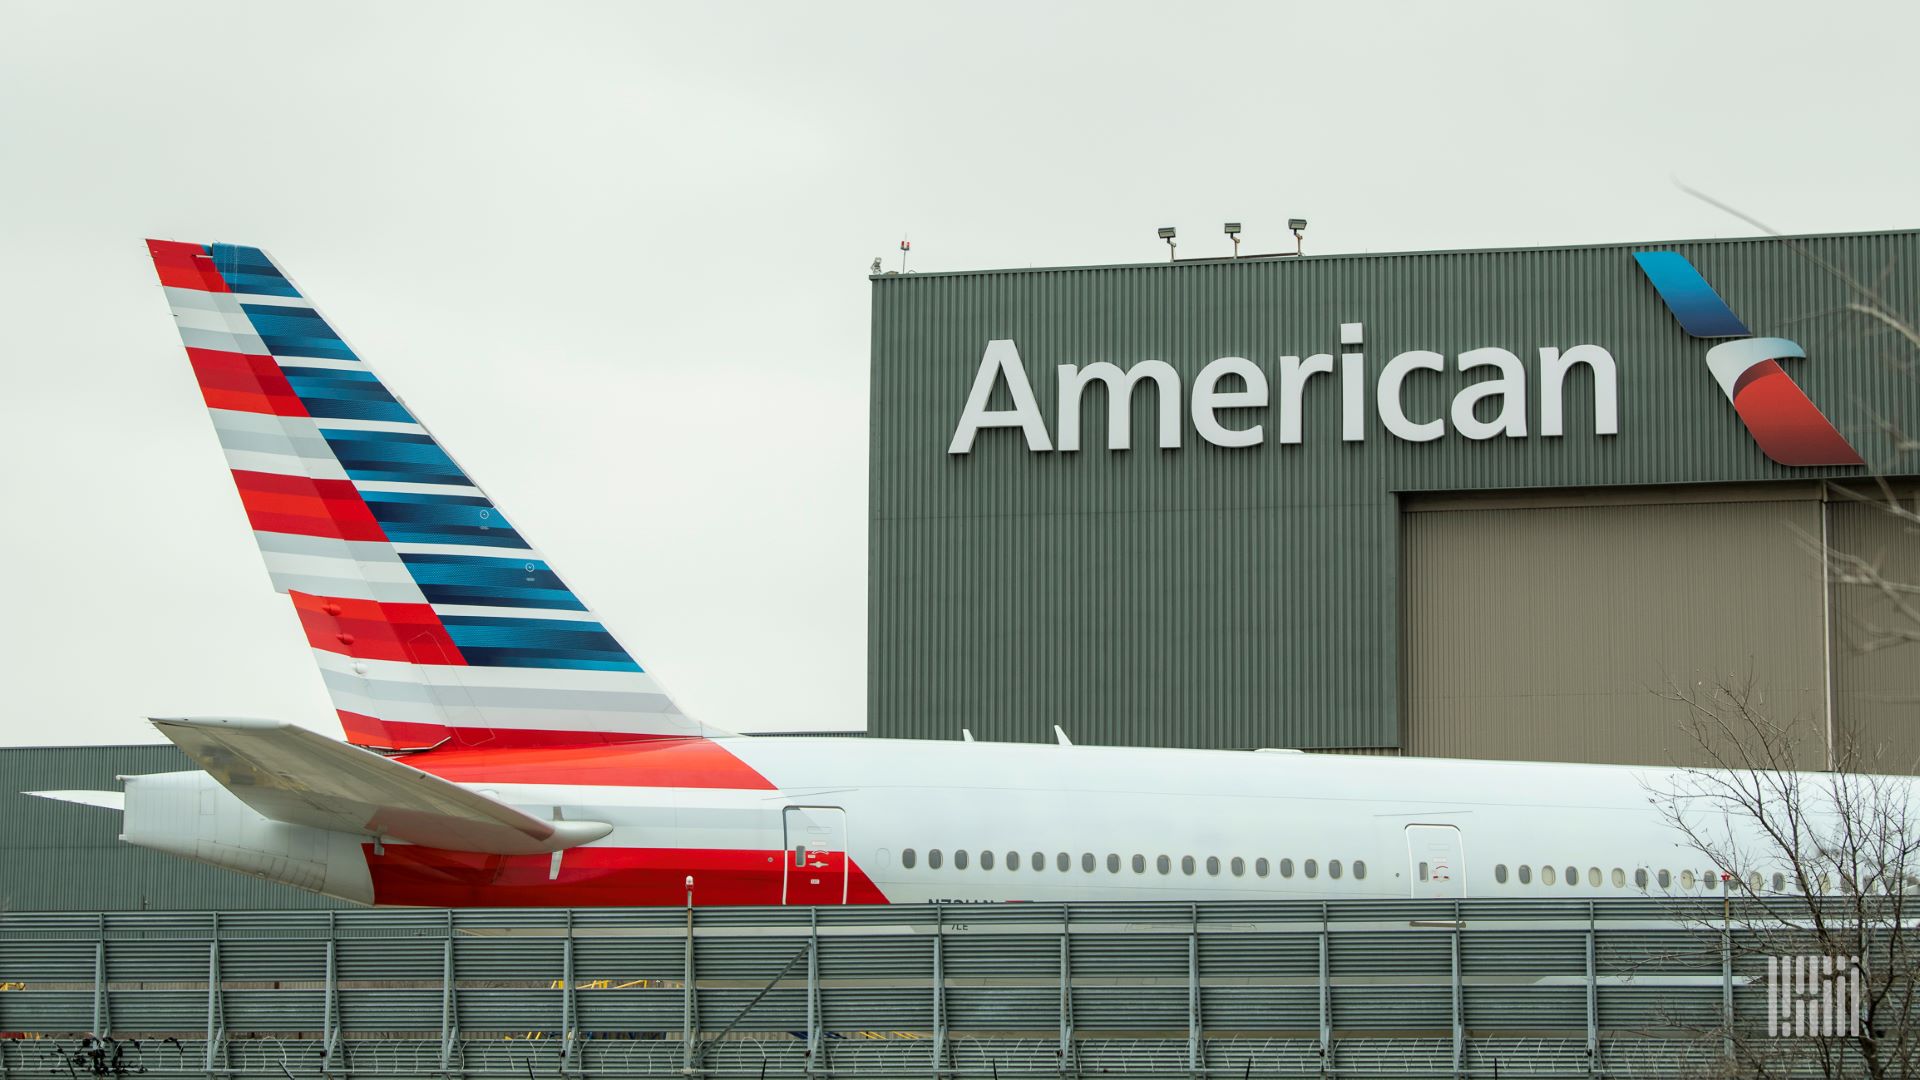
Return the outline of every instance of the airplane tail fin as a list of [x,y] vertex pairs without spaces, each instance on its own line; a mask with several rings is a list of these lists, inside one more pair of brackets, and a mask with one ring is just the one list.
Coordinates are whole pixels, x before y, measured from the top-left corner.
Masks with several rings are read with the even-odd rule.
[[274,586],[291,597],[349,742],[380,749],[420,749],[446,742],[463,747],[565,745],[731,735],[689,718],[552,569],[548,563],[263,251],[252,247],[148,240],[148,247]]

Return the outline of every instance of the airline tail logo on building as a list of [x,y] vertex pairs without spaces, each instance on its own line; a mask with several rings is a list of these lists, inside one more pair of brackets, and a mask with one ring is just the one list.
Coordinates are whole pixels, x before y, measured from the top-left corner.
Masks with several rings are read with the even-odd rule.
[[1784,338],[1755,337],[1685,256],[1671,251],[1636,252],[1636,261],[1687,334],[1700,338],[1734,338],[1712,347],[1705,358],[1709,369],[1764,454],[1773,460],[1787,466],[1837,466],[1865,464],[1860,455],[1778,364],[1778,360],[1806,356],[1800,344]]

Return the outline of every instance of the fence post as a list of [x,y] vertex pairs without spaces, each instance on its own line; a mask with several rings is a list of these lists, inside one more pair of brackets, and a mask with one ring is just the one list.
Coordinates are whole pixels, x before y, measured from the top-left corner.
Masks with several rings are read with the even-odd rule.
[[1322,904],[1322,925],[1319,937],[1318,974],[1318,989],[1320,1054],[1324,1060],[1331,1060],[1331,1034],[1332,1030],[1330,988],[1328,906]]
[[1188,1061],[1190,1072],[1198,1076],[1204,1065],[1202,1038],[1203,1024],[1199,970],[1198,937],[1198,905],[1190,905],[1190,925],[1188,957],[1189,1012]]
[[565,912],[565,936],[563,940],[563,989],[562,1014],[563,1028],[562,1071],[577,1073],[583,1071],[576,1057],[581,1048],[578,1027],[576,993],[575,988],[573,914],[570,908]]
[[1071,992],[1070,905],[1063,904],[1061,909],[1062,921],[1059,948],[1060,982],[1058,1071],[1065,1073],[1069,1070],[1073,1055],[1073,1021]]
[[944,931],[943,908],[936,904],[934,908],[933,995],[934,1044],[932,1054],[932,1067],[934,1075],[938,1076],[946,1064],[947,1025],[944,992]]
[[808,1033],[806,1057],[806,1066],[809,1073],[822,1068],[822,1051],[824,1043],[822,1011],[820,997],[818,953],[818,907],[809,907],[810,927],[807,961],[807,1015]]
[[1451,931],[1451,996],[1453,1041],[1452,1066],[1456,1075],[1461,1075],[1464,1063],[1464,1009],[1461,954],[1462,950],[1461,929],[1463,925],[1459,902],[1455,901],[1453,927]]
[[323,1019],[322,1073],[330,1074],[334,1066],[335,1056],[340,1049],[342,1025],[339,1009],[336,920],[334,910],[327,911],[328,921],[328,938],[326,944]]
[[452,913],[450,909],[446,914],[444,926],[442,977],[442,1005],[440,1070],[443,1075],[450,1075],[453,1055],[457,1042],[458,1028],[457,996],[455,987],[454,950]]
[[206,1042],[204,1058],[204,1070],[209,1078],[214,1077],[224,1036],[224,1025],[221,1005],[219,959],[220,931],[218,911],[210,913],[212,931],[209,942],[208,969],[208,983],[206,1003]]
[[1595,905],[1589,900],[1589,923],[1585,937],[1586,1013],[1586,1033],[1587,1055],[1590,1062],[1598,1061],[1598,1020]]
[[96,915],[97,922],[94,965],[93,1003],[91,1025],[91,1033],[97,1038],[106,1037],[110,1023],[108,1012],[106,959],[105,955],[106,943],[105,912]]
[[693,878],[687,877],[687,890],[683,968],[683,1019],[682,1042],[683,1070],[690,1073],[695,1063],[694,1048],[697,1024],[696,979],[694,933]]

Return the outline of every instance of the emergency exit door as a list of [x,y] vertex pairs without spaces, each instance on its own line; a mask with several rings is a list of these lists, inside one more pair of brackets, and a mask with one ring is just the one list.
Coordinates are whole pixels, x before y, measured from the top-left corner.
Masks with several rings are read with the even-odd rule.
[[786,846],[783,903],[791,905],[837,905],[846,903],[847,885],[846,824],[844,810],[836,807],[789,806],[784,809],[784,827]]
[[1466,871],[1461,833],[1458,827],[1452,825],[1412,824],[1406,826],[1405,831],[1409,856],[1411,895],[1414,899],[1437,898],[1464,898],[1466,894]]

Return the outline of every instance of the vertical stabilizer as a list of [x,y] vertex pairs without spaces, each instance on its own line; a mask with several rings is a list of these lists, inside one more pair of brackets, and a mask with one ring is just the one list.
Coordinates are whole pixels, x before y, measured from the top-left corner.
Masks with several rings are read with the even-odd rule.
[[276,589],[291,597],[349,741],[371,747],[560,745],[729,734],[692,721],[552,569],[550,565],[260,248],[149,240],[149,248],[245,509]]

